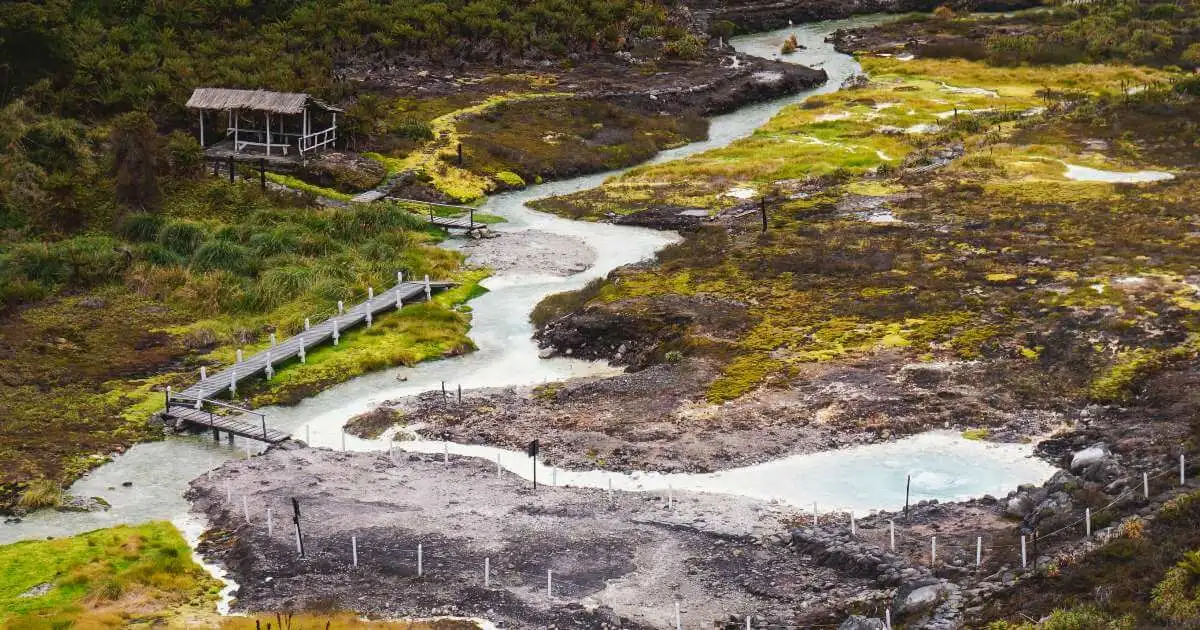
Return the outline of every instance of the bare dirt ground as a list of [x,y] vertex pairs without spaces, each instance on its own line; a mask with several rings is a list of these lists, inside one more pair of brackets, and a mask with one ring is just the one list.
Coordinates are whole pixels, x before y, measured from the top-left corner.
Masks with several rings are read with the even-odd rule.
[[568,276],[585,270],[595,264],[596,252],[583,241],[566,236],[535,230],[526,230],[517,232],[495,232],[495,237],[468,242],[462,246],[462,251],[469,256],[468,263],[474,266],[491,268],[497,275],[541,274],[559,276]]
[[[485,618],[514,627],[673,628],[677,601],[685,627],[709,627],[752,614],[763,623],[790,623],[819,616],[825,601],[852,599],[871,584],[871,579],[847,577],[794,553],[786,546],[789,516],[774,505],[730,496],[678,492],[671,510],[659,495],[541,486],[535,493],[527,482],[510,475],[499,477],[489,463],[475,459],[382,453],[344,453],[306,448],[275,449],[260,457],[232,462],[193,482],[189,497],[215,526],[202,550],[228,567],[239,586],[236,610],[350,609],[373,616],[459,615]],[[290,519],[292,497],[300,502],[306,557],[299,558]],[[484,557],[490,559],[490,586],[483,585]],[[267,535],[265,509],[273,510],[273,535]],[[421,544],[423,576],[417,577],[416,548]],[[553,571],[553,597],[546,594],[546,571]],[[357,538],[358,568],[352,564],[352,536]]]

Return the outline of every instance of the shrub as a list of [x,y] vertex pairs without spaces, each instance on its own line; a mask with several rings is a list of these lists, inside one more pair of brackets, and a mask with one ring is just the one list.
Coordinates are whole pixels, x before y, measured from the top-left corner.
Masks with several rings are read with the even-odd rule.
[[1168,571],[1163,579],[1153,590],[1151,605],[1153,612],[1165,620],[1190,627],[1200,616],[1200,550],[1187,552],[1181,561]]
[[204,230],[198,225],[190,222],[176,221],[164,225],[158,235],[158,243],[173,252],[185,257],[191,256],[204,241]]
[[940,5],[934,10],[933,15],[935,19],[946,21],[955,19],[957,16],[953,8],[947,5]]
[[128,240],[138,242],[148,242],[156,239],[162,226],[162,217],[146,213],[135,213],[126,216],[122,221],[118,231],[122,237]]
[[663,51],[666,56],[686,60],[694,60],[699,58],[703,53],[705,42],[695,35],[687,34],[667,42],[663,47]]
[[510,171],[501,171],[495,174],[496,179],[505,185],[511,188],[523,188],[526,186],[526,182],[518,175]]
[[157,243],[145,243],[138,247],[137,252],[137,258],[145,261],[157,266],[167,266],[180,265],[184,263],[186,259],[173,251]]
[[169,135],[166,145],[166,155],[168,164],[172,172],[179,175],[190,176],[198,175],[202,172],[204,163],[204,151],[197,139],[185,132],[177,130]]

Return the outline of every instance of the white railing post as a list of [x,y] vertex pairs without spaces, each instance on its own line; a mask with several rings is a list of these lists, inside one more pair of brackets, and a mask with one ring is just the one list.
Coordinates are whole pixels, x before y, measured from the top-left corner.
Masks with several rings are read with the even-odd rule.
[[1022,535],[1020,541],[1021,561],[1021,565],[1023,569],[1027,567],[1026,536]]
[[1091,511],[1090,507],[1085,509],[1085,537],[1090,538],[1092,530],[1091,515]]
[[976,567],[981,566],[982,548],[982,536],[978,537],[977,536],[976,554]]

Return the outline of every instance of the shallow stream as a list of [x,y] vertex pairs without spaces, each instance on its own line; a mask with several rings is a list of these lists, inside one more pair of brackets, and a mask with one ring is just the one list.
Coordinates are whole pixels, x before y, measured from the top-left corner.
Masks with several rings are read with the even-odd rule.
[[[593,188],[615,173],[605,173],[534,186],[490,198],[480,210],[508,219],[494,228],[501,233],[536,230],[575,238],[595,250],[596,263],[586,271],[572,276],[500,275],[484,282],[490,292],[474,300],[471,336],[479,351],[464,356],[366,375],[332,388],[293,407],[264,408],[271,425],[319,447],[342,448],[344,438],[347,450],[385,450],[388,442],[345,437],[341,429],[347,419],[382,402],[438,388],[522,386],[577,377],[615,373],[608,365],[565,358],[539,359],[528,316],[534,305],[548,294],[574,289],[618,267],[650,258],[660,248],[678,239],[678,235],[645,229],[567,220],[528,209],[526,201]],[[760,465],[706,475],[613,474],[600,472],[556,473],[561,483],[599,487],[654,491],[672,488],[721,492],[782,501],[810,509],[814,501],[821,505],[862,510],[901,505],[904,476],[913,475],[913,498],[953,500],[1002,491],[1046,479],[1053,469],[1029,456],[1029,446],[980,444],[939,431],[894,442],[816,454],[793,456]],[[257,443],[216,444],[208,437],[175,437],[159,443],[140,444],[79,480],[69,489],[70,494],[103,497],[113,505],[108,512],[84,513],[40,512],[18,523],[0,526],[0,543],[49,536],[63,536],[112,525],[168,518],[190,533],[199,527],[183,497],[189,481],[229,458],[246,456],[245,449],[258,449]],[[860,68],[851,57],[837,53],[823,38],[838,28],[878,23],[888,18],[873,16],[794,27],[730,40],[739,51],[773,59],[786,36],[795,33],[803,48],[785,60],[825,69],[831,75],[827,84],[802,94],[750,106],[712,120],[708,139],[661,153],[654,162],[678,159],[748,136],[783,107],[812,95],[835,91]],[[521,475],[530,472],[529,459],[510,452],[501,463]],[[495,458],[495,448],[453,445],[452,452]],[[448,446],[440,443],[413,442],[404,448],[439,452]]]

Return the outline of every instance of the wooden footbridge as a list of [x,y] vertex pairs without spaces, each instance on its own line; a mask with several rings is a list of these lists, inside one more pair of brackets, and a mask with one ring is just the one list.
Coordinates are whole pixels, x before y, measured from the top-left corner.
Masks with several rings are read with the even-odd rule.
[[269,427],[264,414],[215,400],[217,396],[228,393],[232,399],[236,397],[238,383],[262,372],[269,380],[273,375],[277,364],[296,358],[303,364],[308,349],[330,340],[337,346],[342,332],[360,324],[372,325],[374,317],[383,312],[399,308],[417,298],[430,299],[433,293],[454,286],[453,282],[431,282],[427,275],[423,282],[405,282],[399,273],[396,287],[378,294],[370,289],[366,300],[348,309],[339,301],[337,314],[313,326],[306,318],[305,330],[277,344],[273,335],[270,347],[246,358],[239,349],[236,363],[224,370],[209,376],[202,367],[200,381],[178,394],[167,389],[164,417],[175,420],[178,426],[189,425],[212,429],[214,438],[219,439],[220,431],[225,431],[231,440],[234,435],[274,444],[290,439],[290,434]]

